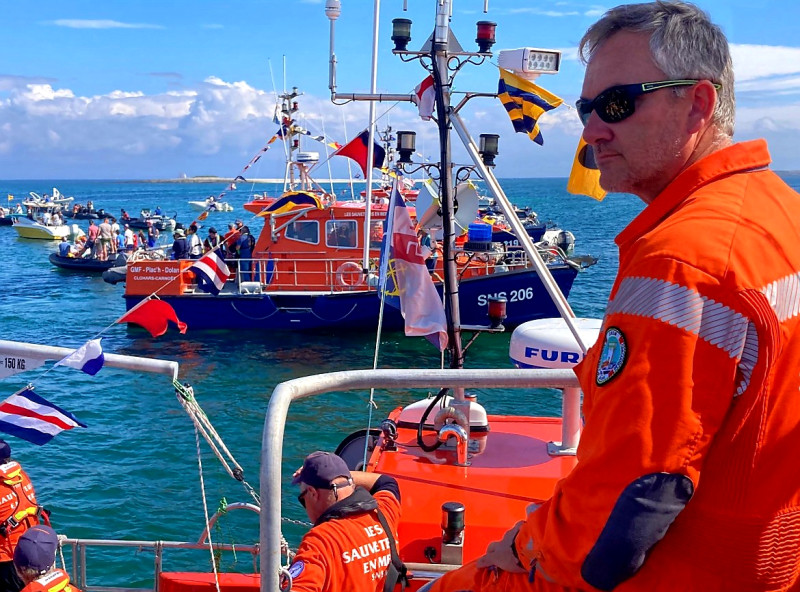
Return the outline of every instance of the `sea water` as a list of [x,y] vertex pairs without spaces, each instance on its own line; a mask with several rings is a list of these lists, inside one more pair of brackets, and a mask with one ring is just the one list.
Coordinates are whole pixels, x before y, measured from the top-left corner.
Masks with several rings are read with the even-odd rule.
[[[5,398],[32,382],[40,395],[73,413],[89,427],[64,432],[41,448],[8,435],[14,458],[20,461],[33,480],[40,502],[52,511],[53,527],[72,538],[196,541],[205,526],[204,495],[211,514],[226,502],[252,501],[243,486],[228,476],[203,440],[198,444],[193,425],[178,403],[168,377],[104,368],[93,378],[77,370],[47,366],[0,381],[0,398]],[[161,358],[180,362],[180,380],[193,385],[199,403],[242,468],[246,481],[258,490],[259,458],[264,417],[271,391],[279,382],[315,373],[371,368],[376,338],[371,334],[194,331],[181,335],[173,328],[155,340],[144,330],[113,324],[124,312],[123,285],[108,285],[99,277],[56,269],[47,259],[58,243],[20,239],[11,227],[0,227],[0,338],[75,348],[100,334],[105,352]],[[618,262],[613,237],[643,208],[641,201],[630,195],[612,195],[602,202],[565,193],[565,179],[510,179],[502,183],[509,198],[519,206],[531,206],[544,221],[551,220],[576,235],[576,253],[598,256],[598,263],[577,276],[569,301],[577,316],[602,316]],[[290,519],[307,520],[288,478],[307,453],[316,449],[333,450],[348,433],[368,426],[369,392],[321,395],[291,405],[284,446],[283,514]],[[209,184],[82,181],[0,181],[0,196],[14,194],[13,206],[31,191],[50,194],[53,188],[118,216],[122,207],[134,218],[141,209],[159,207],[187,226],[198,215],[186,203],[219,193],[225,186]],[[152,586],[153,558],[151,551],[89,549],[88,584]],[[484,390],[476,394],[490,413],[558,415],[561,397],[555,390]],[[423,339],[392,333],[381,336],[379,367],[439,367],[439,353]],[[237,208],[232,212],[211,214],[199,230],[203,239],[212,225],[222,232],[239,217],[257,233],[263,223],[240,207],[252,192],[278,192],[275,186],[242,184],[224,198]],[[468,351],[465,366],[472,368],[511,368],[508,353],[510,333],[481,335]],[[258,539],[256,514],[239,511],[223,518],[211,534],[216,542],[254,543]],[[210,570],[209,553],[169,551],[164,555],[164,570]],[[395,407],[425,395],[420,392],[377,392],[373,427]],[[222,568],[252,572],[254,559],[245,553],[223,556]],[[282,532],[295,547],[306,528],[287,521]],[[786,178],[798,189],[800,177]],[[89,221],[77,221],[85,230]]]

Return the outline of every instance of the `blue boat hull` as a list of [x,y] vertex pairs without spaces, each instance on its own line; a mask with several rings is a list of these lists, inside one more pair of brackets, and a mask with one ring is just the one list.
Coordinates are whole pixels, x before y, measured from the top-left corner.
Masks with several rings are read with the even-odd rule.
[[[350,331],[375,331],[381,302],[376,291],[365,292],[326,294],[221,294],[217,296],[206,294],[193,294],[159,297],[174,308],[178,317],[191,330],[220,329],[253,329],[307,331],[335,329],[346,329]],[[504,296],[507,300],[507,318],[503,325],[510,328],[533,319],[560,316],[538,276],[534,271],[520,271],[462,281],[459,286],[461,325],[487,325],[487,299],[493,296]],[[577,273],[573,267],[563,266],[551,270],[560,290],[567,296]],[[399,310],[387,305],[384,310],[384,329],[389,330],[401,330],[404,324]],[[126,296],[126,305],[129,310],[141,300],[142,296]]]

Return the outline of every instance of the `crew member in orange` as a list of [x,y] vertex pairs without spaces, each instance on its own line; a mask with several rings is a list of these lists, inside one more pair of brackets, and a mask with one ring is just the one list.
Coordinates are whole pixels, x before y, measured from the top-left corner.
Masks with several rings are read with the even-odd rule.
[[0,439],[0,592],[18,592],[24,585],[17,575],[12,561],[15,548],[20,537],[31,527],[39,524],[42,519],[47,519],[43,509],[37,503],[34,487],[29,478],[18,462],[11,460],[11,446],[4,440]]
[[24,583],[23,592],[80,592],[80,590],[70,584],[68,574],[55,566],[56,553],[59,546],[58,537],[53,529],[45,525],[39,525],[31,528],[21,537],[14,553],[13,563]]
[[593,147],[604,190],[637,194],[647,206],[617,237],[620,264],[598,341],[576,369],[584,394],[585,424],[575,469],[557,485],[552,497],[516,525],[478,561],[442,578],[433,590],[462,590],[769,591],[800,590],[800,473],[790,465],[800,454],[800,196],[769,169],[770,157],[764,140],[732,143],[735,105],[731,59],[725,34],[694,4],[658,2],[621,6],[608,11],[584,36],[578,48],[587,65],[578,111],[584,125],[583,139]]
[[[314,526],[303,538],[293,562],[288,571],[292,579],[291,588],[292,592],[333,591],[371,592],[394,589],[395,582],[405,577],[405,568],[396,553],[396,531],[400,516],[400,493],[397,481],[392,477],[375,473],[351,472],[342,458],[334,454],[318,451],[306,457],[303,466],[294,476],[293,484],[300,484],[301,490],[298,499],[305,509]],[[284,576],[284,589],[289,586]]]

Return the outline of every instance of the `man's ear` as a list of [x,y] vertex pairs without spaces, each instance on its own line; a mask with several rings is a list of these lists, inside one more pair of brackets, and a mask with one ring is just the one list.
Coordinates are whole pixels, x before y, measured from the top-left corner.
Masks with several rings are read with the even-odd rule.
[[692,102],[687,123],[688,133],[697,133],[710,124],[717,104],[717,92],[712,82],[706,80],[702,80],[688,90]]

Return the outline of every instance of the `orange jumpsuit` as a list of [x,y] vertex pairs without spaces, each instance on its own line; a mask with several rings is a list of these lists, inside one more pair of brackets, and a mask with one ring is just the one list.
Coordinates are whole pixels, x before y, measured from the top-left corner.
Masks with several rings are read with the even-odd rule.
[[[387,569],[391,562],[391,554],[388,536],[394,536],[396,541],[396,531],[400,516],[399,493],[395,479],[382,475],[373,488],[373,496],[393,533],[385,533],[374,511],[359,511],[317,523],[304,537],[289,571],[292,576],[292,592],[342,591],[355,592],[375,592],[383,589]],[[354,497],[368,497],[366,490],[359,488],[356,492],[338,504],[352,502]]]
[[17,462],[11,461],[0,466],[0,562],[13,561],[13,552],[18,540],[29,527],[40,523],[39,516],[40,509],[37,503],[33,485],[25,472]]
[[598,342],[576,369],[584,394],[585,429],[579,445],[577,467],[556,486],[553,496],[528,518],[513,543],[521,563],[531,575],[502,573],[498,579],[472,565],[443,578],[434,590],[507,590],[729,591],[779,591],[800,589],[800,471],[794,466],[800,454],[800,196],[767,168],[770,160],[764,140],[736,144],[708,156],[681,173],[616,239],[621,259]]
[[23,588],[21,592],[80,592],[80,589],[73,586],[69,583],[69,577],[67,573],[59,569],[55,569],[33,581]]

